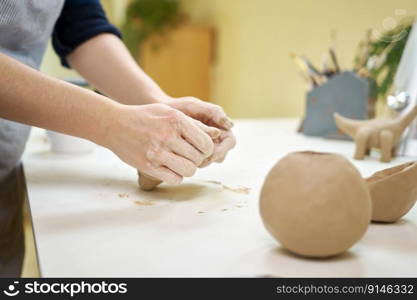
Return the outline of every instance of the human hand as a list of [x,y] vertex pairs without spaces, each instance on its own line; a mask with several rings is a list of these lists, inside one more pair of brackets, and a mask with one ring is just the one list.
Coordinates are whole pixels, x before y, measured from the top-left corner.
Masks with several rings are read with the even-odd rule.
[[214,147],[213,140],[219,138],[220,130],[205,125],[192,119],[181,112],[163,104],[150,104],[139,106],[116,105],[106,123],[104,137],[100,144],[110,149],[125,162],[139,170],[146,175],[171,184],[179,184],[183,177],[188,177],[193,175],[198,167],[205,159],[213,154]]
[[[185,97],[177,98],[167,97],[161,102],[173,108],[181,111],[187,115],[209,126],[216,127],[222,129],[219,137],[213,139],[214,145],[213,154],[205,159],[197,167],[205,167],[214,162],[222,162],[225,158],[228,152],[235,146],[236,142],[235,138],[230,129],[233,127],[233,123],[227,116],[221,107],[217,105],[199,100],[199,99],[191,97]],[[150,191],[163,182],[138,170],[138,180],[140,189]]]
[[200,169],[206,167],[212,163],[214,162],[219,163],[223,162],[225,159],[228,152],[235,147],[236,143],[236,139],[231,130],[222,130],[220,135],[217,139],[216,137],[213,141],[214,143],[214,150],[212,155],[204,160],[202,164],[199,165]]
[[233,123],[220,106],[218,105],[203,101],[193,97],[179,97],[181,98],[166,97],[162,102],[173,108],[177,109],[189,116],[207,125],[221,129],[223,134],[214,142],[214,152],[212,156],[206,159],[199,167],[205,167],[209,165],[213,162],[222,162],[225,158],[227,154],[236,144],[236,140],[231,130]]
[[214,127],[225,130],[229,130],[233,127],[233,123],[229,117],[226,114],[222,108],[218,105],[203,101],[193,97],[182,97],[178,98],[168,97],[161,102],[165,104],[180,111],[194,119],[198,120],[208,126]]
[[[218,163],[223,162],[228,152],[235,146],[236,142],[234,135],[231,131],[222,131],[220,136],[214,139],[214,150],[212,155],[204,160],[198,167],[201,168],[207,167],[209,165],[214,162]],[[138,182],[141,189],[147,191],[153,190],[157,186],[162,183],[162,181],[142,173],[142,172],[138,171]]]

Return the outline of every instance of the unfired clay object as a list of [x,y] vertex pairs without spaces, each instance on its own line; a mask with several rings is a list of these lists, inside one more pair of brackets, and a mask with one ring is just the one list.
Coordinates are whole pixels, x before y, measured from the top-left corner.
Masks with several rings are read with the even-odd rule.
[[394,222],[398,220],[407,213],[413,206],[417,199],[417,162],[409,162],[377,172],[370,177],[366,179],[370,192],[373,204],[372,213],[372,220],[380,222]]
[[354,120],[343,117],[335,112],[334,117],[337,126],[341,131],[351,137],[354,141],[356,145],[356,150],[354,156],[355,159],[363,159],[369,152],[371,148],[377,148],[381,150],[381,162],[390,162],[395,153],[395,147],[400,141],[402,134],[408,125],[413,121],[417,114],[417,105],[405,115],[389,120],[376,119],[368,120]]
[[362,237],[369,225],[371,218],[371,201],[366,182],[361,176],[357,170],[348,160],[337,154],[312,152],[295,152],[289,154],[280,160],[272,169],[267,176],[261,191],[260,202],[260,212],[266,229],[288,250],[299,255],[311,257],[327,257],[339,254],[348,249]]
[[150,191],[157,187],[158,185],[162,183],[163,182],[155,178],[142,173],[139,170],[138,172],[138,183],[140,188],[145,191]]

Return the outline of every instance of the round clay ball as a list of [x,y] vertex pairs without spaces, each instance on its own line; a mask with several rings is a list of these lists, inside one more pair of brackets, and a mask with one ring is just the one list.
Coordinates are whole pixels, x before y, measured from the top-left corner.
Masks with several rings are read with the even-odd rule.
[[292,152],[279,161],[271,170],[267,176],[263,185],[260,198],[260,211],[262,219],[266,228],[283,247],[296,254],[309,257],[327,257],[336,255],[344,252],[362,238],[371,220],[371,198],[365,181],[355,167],[345,158],[336,154],[312,152]]

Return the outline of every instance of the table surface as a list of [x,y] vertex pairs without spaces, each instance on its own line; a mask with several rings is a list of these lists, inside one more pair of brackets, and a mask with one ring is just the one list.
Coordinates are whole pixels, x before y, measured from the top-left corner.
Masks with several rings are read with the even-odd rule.
[[112,153],[98,146],[93,153],[82,155],[60,155],[51,153],[43,130],[33,129],[24,157],[24,166],[39,262],[42,276],[69,277],[140,277],[144,276],[161,277],[205,276],[246,277],[270,276],[287,277],[378,277],[417,276],[417,210],[415,206],[400,222],[393,224],[371,224],[364,238],[343,255],[325,260],[308,259],[297,257],[283,250],[264,228],[258,212],[258,200],[260,189],[266,174],[279,158],[292,151],[305,150],[328,151],[342,154],[353,162],[365,177],[378,170],[414,159],[410,157],[400,157],[387,164],[379,163],[377,153],[363,161],[355,161],[350,159],[355,148],[352,142],[308,137],[295,133],[298,123],[293,119],[262,120],[238,120],[235,127],[238,144],[223,164],[218,164],[199,170],[193,178],[187,179],[179,186],[162,186],[154,192],[143,192],[138,189],[136,171],[123,163]]

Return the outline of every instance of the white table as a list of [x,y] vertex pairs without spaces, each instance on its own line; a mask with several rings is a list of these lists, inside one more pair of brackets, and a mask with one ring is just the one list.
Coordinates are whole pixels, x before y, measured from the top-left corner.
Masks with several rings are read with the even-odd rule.
[[[24,163],[28,192],[41,271],[43,276],[64,276],[77,277],[102,276],[106,277],[177,276],[236,276],[251,277],[267,275],[279,276],[344,277],[417,276],[417,209],[415,208],[398,223],[389,225],[371,224],[364,238],[344,255],[329,260],[315,260],[299,258],[285,252],[263,227],[258,211],[258,197],[261,185],[267,172],[278,159],[290,151],[304,150],[329,151],[338,153],[350,158],[354,149],[353,143],[346,141],[334,141],[307,137],[295,133],[298,121],[290,119],[274,120],[243,120],[236,122],[235,130],[238,144],[224,163],[199,170],[195,176],[176,187],[161,186],[157,192],[143,192],[137,189],[136,171],[123,163],[109,151],[100,147],[90,154],[82,156],[71,156],[51,154],[42,130],[34,129],[24,156]],[[375,155],[363,161],[353,161],[363,175],[367,176],[378,170],[407,161],[413,158],[398,158],[388,164],[381,164]],[[252,188],[249,194],[233,192],[209,181],[218,181],[230,187],[242,186]]]

